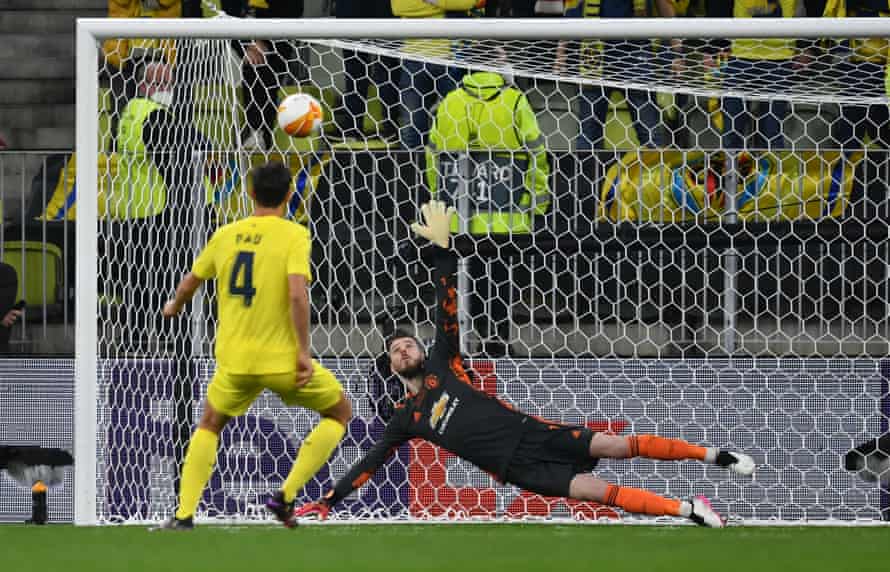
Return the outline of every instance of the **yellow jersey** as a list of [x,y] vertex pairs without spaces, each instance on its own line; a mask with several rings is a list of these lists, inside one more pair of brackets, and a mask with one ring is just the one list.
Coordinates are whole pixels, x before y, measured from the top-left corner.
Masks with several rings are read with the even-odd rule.
[[194,263],[191,271],[198,277],[205,280],[217,278],[218,324],[215,349],[217,368],[233,374],[269,374],[296,371],[299,342],[291,319],[288,275],[301,275],[311,280],[310,260],[311,246],[309,231],[303,226],[275,216],[250,217],[218,228]]
[[[852,58],[857,61],[866,61],[874,63],[883,64],[887,61],[887,53],[890,46],[890,40],[887,38],[854,38],[850,40],[850,45],[852,52]],[[888,2],[888,10],[882,11],[865,8],[850,9],[848,15],[852,17],[890,17],[890,2]]]
[[391,9],[394,15],[398,17],[419,18],[426,18],[445,17],[446,13],[450,11],[461,12],[467,12],[476,6],[479,0],[439,0],[438,4],[432,4],[423,0],[391,0]]
[[[394,16],[405,18],[441,18],[448,17],[449,12],[458,15],[468,16],[470,10],[476,6],[478,0],[440,0],[437,5],[420,0],[391,0],[391,9]],[[450,39],[429,39],[425,40],[411,39],[406,39],[403,48],[403,52],[424,55],[430,57],[439,57],[450,58],[452,54],[452,46],[454,42]]]
[[[737,39],[732,42],[731,52],[734,57],[751,60],[789,60],[795,55],[795,41],[790,39]],[[734,0],[734,18],[790,18],[795,16],[797,4],[796,0]]]

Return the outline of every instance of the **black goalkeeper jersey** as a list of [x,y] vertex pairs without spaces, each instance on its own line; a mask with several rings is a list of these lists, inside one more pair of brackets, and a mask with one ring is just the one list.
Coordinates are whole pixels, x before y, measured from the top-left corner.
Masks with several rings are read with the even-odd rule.
[[358,463],[354,465],[325,497],[332,506],[370,479],[378,468],[405,442],[414,438],[421,438],[446,449],[483,469],[502,481],[508,464],[526,428],[536,421],[472,386],[470,379],[463,366],[459,348],[459,331],[457,315],[456,256],[449,250],[435,247],[437,251],[434,276],[437,289],[436,340],[426,360],[422,390],[415,394],[410,394],[396,405],[394,413],[381,438]]

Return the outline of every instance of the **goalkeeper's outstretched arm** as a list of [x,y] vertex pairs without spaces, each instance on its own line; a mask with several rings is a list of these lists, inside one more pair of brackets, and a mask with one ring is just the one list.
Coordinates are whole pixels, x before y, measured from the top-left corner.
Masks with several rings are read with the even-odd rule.
[[405,441],[412,437],[402,429],[405,422],[404,409],[397,411],[381,438],[368,452],[363,458],[350,468],[344,476],[338,480],[334,487],[325,494],[323,499],[317,502],[307,504],[294,511],[297,517],[313,515],[325,519],[329,509],[346,497],[354,490],[361,487],[372,477],[379,467],[387,461]]
[[425,224],[414,223],[410,226],[416,234],[430,241],[435,246],[435,268],[432,276],[437,289],[436,304],[436,342],[434,347],[437,352],[446,352],[449,357],[459,355],[460,347],[459,323],[457,313],[457,259],[451,247],[450,226],[452,216],[456,213],[454,207],[446,207],[445,202],[433,200],[423,205],[421,210]]
[[192,298],[197,290],[205,280],[213,279],[217,272],[215,257],[219,245],[218,233],[214,233],[193,263],[191,271],[185,275],[176,288],[174,297],[165,304],[162,310],[163,317],[170,318],[176,316]]

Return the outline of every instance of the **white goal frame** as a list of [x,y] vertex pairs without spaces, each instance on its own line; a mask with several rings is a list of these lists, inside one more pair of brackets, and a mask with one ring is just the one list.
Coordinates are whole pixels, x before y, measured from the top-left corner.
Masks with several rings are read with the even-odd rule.
[[848,37],[867,38],[890,37],[890,19],[876,18],[835,19],[822,18],[756,19],[464,19],[402,20],[395,24],[393,20],[315,19],[276,20],[188,19],[90,19],[78,19],[76,27],[76,137],[78,192],[76,230],[76,306],[74,455],[76,459],[74,490],[74,522],[78,525],[97,525],[97,322],[97,205],[98,99],[99,45],[102,40],[113,38],[169,37],[205,39],[267,38],[350,39],[452,38],[510,40],[548,40],[590,38],[611,39],[684,38],[801,38]]

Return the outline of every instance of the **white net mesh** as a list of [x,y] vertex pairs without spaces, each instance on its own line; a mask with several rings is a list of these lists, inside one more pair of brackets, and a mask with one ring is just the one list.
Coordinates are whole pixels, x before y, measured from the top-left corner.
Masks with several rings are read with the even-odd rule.
[[[883,63],[887,49],[886,39],[864,39],[836,40],[753,39],[731,40],[722,39],[527,41],[472,40],[443,42],[434,40],[395,41],[377,40],[347,40],[313,41],[314,44],[384,56],[420,57],[434,64],[510,73],[539,80],[668,93],[720,97],[738,95],[750,100],[770,100],[779,97],[785,101],[820,104],[848,102],[852,98],[863,103],[886,103]],[[751,66],[752,61],[767,65]],[[877,65],[862,67],[863,62]],[[846,73],[838,75],[838,67]]]
[[[875,521],[888,516],[888,492],[843,469],[847,450],[886,431],[890,412],[887,376],[888,329],[887,126],[883,57],[850,40],[765,41],[748,60],[728,41],[597,42],[194,40],[179,40],[106,44],[100,107],[98,510],[101,521],[157,519],[170,514],[182,454],[212,372],[215,289],[204,288],[185,317],[166,325],[154,317],[215,227],[249,213],[245,176],[251,165],[280,159],[291,167],[298,192],[289,215],[309,226],[313,235],[312,350],[342,381],[357,413],[340,448],[299,498],[316,499],[378,438],[401,386],[375,372],[383,337],[394,325],[409,325],[431,339],[433,284],[407,229],[422,203],[435,193],[460,209],[463,348],[481,386],[530,414],[620,433],[654,433],[749,452],[761,467],[752,481],[694,463],[602,462],[600,477],[672,496],[707,494],[730,516],[748,521]],[[493,483],[487,474],[427,444],[405,446],[364,488],[337,508],[341,519],[619,518],[611,508],[538,497]],[[315,416],[265,395],[222,434],[218,464],[198,515],[260,520],[263,495],[279,486]],[[290,138],[275,126],[276,102],[294,91],[315,95],[326,111],[322,134],[304,139]]]

